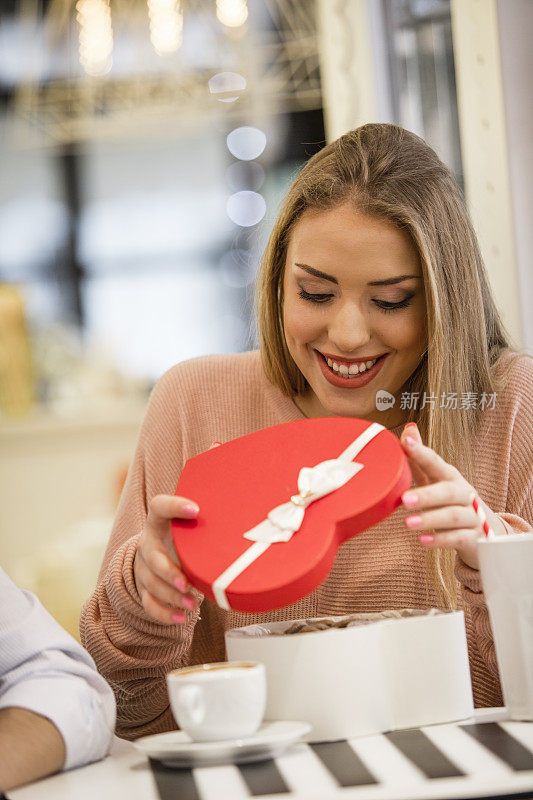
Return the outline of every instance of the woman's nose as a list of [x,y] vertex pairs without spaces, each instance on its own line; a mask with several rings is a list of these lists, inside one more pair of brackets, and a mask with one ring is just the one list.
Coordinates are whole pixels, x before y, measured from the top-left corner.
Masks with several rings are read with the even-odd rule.
[[366,345],[371,340],[371,332],[367,321],[364,315],[355,303],[345,303],[342,307],[338,307],[331,319],[328,328],[328,335],[331,342],[339,353],[348,355],[355,352]]

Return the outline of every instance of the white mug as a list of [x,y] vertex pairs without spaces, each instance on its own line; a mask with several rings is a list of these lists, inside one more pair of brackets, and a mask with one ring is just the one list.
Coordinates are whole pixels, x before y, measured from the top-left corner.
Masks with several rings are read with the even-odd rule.
[[214,741],[247,737],[255,733],[261,724],[266,706],[266,682],[265,669],[262,663],[250,661],[238,661],[197,665],[172,671],[167,676],[167,685],[172,712],[179,727],[195,741]]
[[533,720],[533,534],[525,533],[484,539],[478,542],[478,553],[483,589],[490,616],[504,699],[512,720]]

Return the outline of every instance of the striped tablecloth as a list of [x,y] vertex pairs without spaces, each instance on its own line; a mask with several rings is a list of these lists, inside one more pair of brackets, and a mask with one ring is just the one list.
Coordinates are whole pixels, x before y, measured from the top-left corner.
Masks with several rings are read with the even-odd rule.
[[533,798],[533,723],[505,722],[466,723],[432,726],[328,743],[297,745],[284,755],[275,759],[254,764],[182,769],[167,767],[152,759],[150,764],[160,800],[238,800],[252,797],[265,799],[300,798],[364,798],[408,800],[419,798],[461,798],[508,796],[515,794]]

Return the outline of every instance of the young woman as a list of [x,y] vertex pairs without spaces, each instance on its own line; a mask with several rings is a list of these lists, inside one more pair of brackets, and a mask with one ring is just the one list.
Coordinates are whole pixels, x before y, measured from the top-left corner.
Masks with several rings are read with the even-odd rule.
[[[490,291],[478,246],[460,191],[451,173],[420,138],[394,125],[368,124],[341,137],[311,158],[291,187],[264,256],[257,291],[260,351],[194,359],[170,369],[155,386],[123,493],[96,590],[81,612],[81,639],[117,694],[119,735],[126,738],[173,729],[164,677],[169,670],[188,664],[224,660],[224,630],[253,622],[400,608],[463,607],[465,612],[474,697],[478,707],[502,704],[491,629],[479,578],[475,541],[484,533],[469,499],[475,490],[492,528],[499,534],[533,530],[532,431],[533,364],[530,358],[511,351]],[[412,466],[414,485],[403,497],[404,508],[341,547],[328,579],[315,592],[289,607],[266,614],[249,615],[223,610],[186,584],[171,541],[169,519],[197,515],[195,499],[172,496],[185,461],[213,445],[274,424],[320,415],[346,415],[381,422],[399,437]],[[386,390],[395,400],[382,411],[376,406],[376,394]]]

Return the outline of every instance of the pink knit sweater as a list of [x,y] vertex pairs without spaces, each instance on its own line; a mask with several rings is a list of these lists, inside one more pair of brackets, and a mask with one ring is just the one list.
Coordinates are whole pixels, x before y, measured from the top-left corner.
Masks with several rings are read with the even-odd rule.
[[[130,739],[176,728],[169,706],[164,675],[182,665],[225,660],[224,630],[254,622],[405,608],[427,608],[437,605],[437,599],[426,585],[424,550],[402,522],[406,512],[402,507],[384,521],[342,545],[327,580],[310,595],[291,606],[266,614],[246,614],[223,610],[201,596],[200,611],[188,612],[186,625],[165,626],[150,619],[143,610],[133,577],[133,563],[138,537],[143,528],[150,499],[158,493],[173,494],[185,460],[208,449],[214,441],[224,442],[267,426],[304,418],[297,406],[266,380],[258,352],[196,358],[173,367],[160,379],[153,390],[115,520],[96,589],[83,608],[81,618],[81,639],[117,696],[117,735]],[[502,518],[510,532],[533,531],[533,360],[522,356],[514,365],[506,389],[498,395],[495,408],[485,411],[479,436],[474,446],[477,468],[474,484],[483,501]],[[478,573],[457,559],[456,572],[465,613],[474,698],[477,706],[501,705],[502,701],[490,624]],[[403,426],[391,429],[399,437]]]

